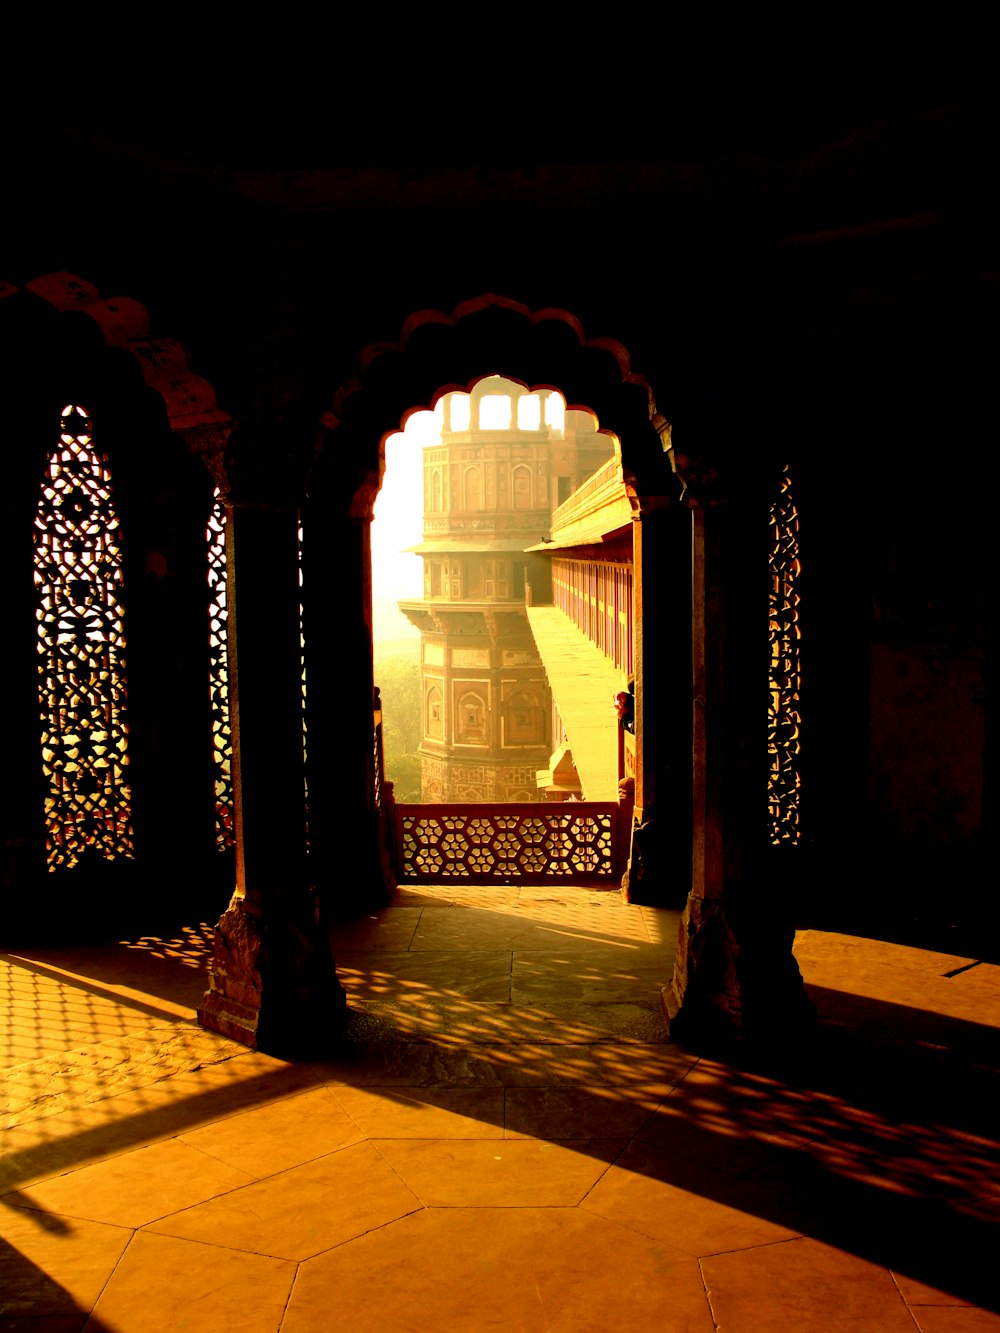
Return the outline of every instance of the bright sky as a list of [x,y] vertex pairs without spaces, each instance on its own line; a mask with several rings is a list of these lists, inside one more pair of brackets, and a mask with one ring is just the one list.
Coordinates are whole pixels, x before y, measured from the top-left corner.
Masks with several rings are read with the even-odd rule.
[[401,553],[408,547],[419,544],[422,539],[423,498],[422,448],[425,443],[440,441],[440,408],[438,413],[425,410],[413,414],[407,419],[405,430],[388,436],[385,447],[386,467],[383,484],[375,503],[371,535],[373,593],[373,637],[376,642],[419,637],[419,631],[399,612],[396,604],[401,599],[420,599],[423,594],[423,562],[419,556]]

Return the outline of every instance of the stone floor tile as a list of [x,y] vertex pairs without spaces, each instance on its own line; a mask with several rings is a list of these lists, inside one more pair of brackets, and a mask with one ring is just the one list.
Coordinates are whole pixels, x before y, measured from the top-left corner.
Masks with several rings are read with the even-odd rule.
[[508,1001],[510,997],[510,951],[489,950],[412,952],[386,949],[378,951],[342,951],[337,960],[337,972],[351,1002],[391,999],[395,1003],[427,998],[448,999],[463,998],[480,1001]]
[[201,1205],[178,1212],[145,1229],[160,1236],[174,1236],[211,1245],[223,1243],[232,1248],[296,1261],[315,1255],[421,1207],[419,1200],[378,1152],[368,1143],[362,1143],[266,1178]]
[[[778,1213],[772,1221],[769,1195],[747,1183],[698,1165],[675,1160],[670,1154],[637,1143],[630,1146],[596,1184],[581,1206],[643,1235],[655,1237],[682,1252],[698,1257],[754,1246],[765,1246],[799,1234],[796,1227],[784,1224]],[[755,1328],[754,1324],[742,1325],[736,1322],[733,1328]]]
[[966,1306],[970,1303],[953,1293],[941,1289],[903,1272],[893,1270],[893,1277],[907,1304],[914,1307],[937,1306]]
[[131,1240],[131,1229],[78,1219],[67,1219],[23,1207],[0,1206],[0,1328],[10,1327],[13,1320],[90,1311]]
[[946,1126],[905,1124],[889,1120],[870,1111],[844,1106],[837,1121],[829,1127],[826,1135],[806,1143],[806,1151],[816,1164],[839,1175],[880,1188],[956,1200],[987,1199],[1000,1176],[1000,1143],[950,1131]]
[[669,1094],[641,1128],[639,1135],[644,1142],[669,1151],[678,1157],[703,1162],[715,1169],[746,1175],[774,1169],[788,1159],[788,1154],[800,1154],[794,1159],[800,1162],[805,1137],[796,1132],[800,1127],[797,1122],[786,1130],[778,1107],[769,1117],[766,1099],[754,1104],[749,1112],[739,1098],[733,1105],[721,1087],[715,1085],[708,1091],[690,1083],[690,1073]]
[[404,1003],[363,1001],[365,1012],[385,1025],[386,1034],[397,1040],[432,1041],[461,1046],[503,1043],[535,1043],[561,1045],[605,1042],[645,1044],[668,1041],[667,1027],[658,998],[647,1003],[594,1004],[557,1002],[540,1005],[517,1005],[420,996]]
[[1000,1333],[1000,1315],[980,1308],[957,1306],[912,1307],[911,1312],[921,1333]]
[[31,1207],[66,1218],[85,1218],[120,1226],[137,1227],[248,1183],[253,1176],[174,1140],[114,1156],[110,1159],[37,1184],[15,1196],[22,1206]]
[[598,947],[603,944],[636,943],[647,945],[651,943],[647,923],[639,909],[621,901],[619,894],[596,894],[583,906],[575,902],[559,905],[546,905],[542,910],[544,923],[555,932],[556,947]]
[[675,951],[678,944],[682,914],[681,910],[644,905],[637,905],[634,909],[639,913],[645,925],[650,942]]
[[523,1139],[498,1142],[494,1140],[372,1140],[374,1144],[426,1207],[570,1207],[577,1204],[625,1146],[625,1139],[603,1139],[560,1144]]
[[4,1333],[88,1333],[101,1333],[91,1321],[89,1312],[80,1311],[75,1314],[57,1314],[29,1315],[21,1319],[15,1316],[0,1323]]
[[696,1262],[679,1257],[667,1247],[572,1209],[475,1209],[427,1209],[392,1225],[386,1232],[362,1237],[302,1265],[291,1294],[281,1333],[329,1333],[331,1308],[336,1308],[340,1325],[356,1333],[424,1333],[429,1328],[455,1333],[545,1329],[549,1333],[606,1333],[610,1330],[659,1330],[663,1333],[711,1333],[715,1330]]
[[386,910],[343,922],[336,922],[331,925],[328,935],[331,950],[336,961],[342,952],[350,952],[376,950],[405,950],[409,948],[421,916],[422,908],[418,906],[397,906],[390,910]]
[[62,1052],[59,1056],[19,1064],[5,1071],[0,1081],[0,1129],[7,1129],[44,1117],[59,1114],[162,1081],[176,1073],[230,1060],[241,1052],[238,1044],[191,1024],[157,1025],[110,1040]]
[[538,1138],[550,1140],[572,1140],[609,1136],[630,1138],[639,1132],[651,1113],[660,1103],[663,1094],[656,1089],[613,1087],[605,1084],[591,1086],[508,1088],[505,1095],[505,1139]]
[[451,885],[423,885],[399,884],[392,906],[417,906],[441,909],[482,906],[487,908],[517,903],[521,889],[517,886],[464,884],[459,882]]
[[363,1025],[358,1027],[354,1038],[340,1044],[338,1058],[312,1064],[313,1070],[324,1083],[361,1087],[503,1087],[507,1063],[504,1058],[511,1048],[502,1046],[498,1051],[456,1044],[448,1045],[429,1036],[427,1040],[402,1041],[395,1038],[386,1039],[382,1031],[372,1038],[365,1038]]
[[702,1268],[713,1312],[720,1328],[745,1329],[758,1333],[811,1333],[836,1327],[856,1333],[914,1333],[914,1321],[889,1271],[879,1265],[803,1236],[778,1244],[763,1244],[702,1259]]
[[812,930],[797,931],[793,950],[804,976],[812,985],[908,1004],[919,994],[933,1011],[982,1022],[984,1012],[996,1015],[1000,997],[1000,966],[968,957],[914,948],[884,941]]
[[353,1086],[419,1087],[442,1086],[552,1086],[584,1082],[660,1088],[663,1097],[689,1070],[697,1058],[665,1043],[621,1044],[602,1041],[574,1044],[516,1042],[489,1044],[446,1044],[442,1038],[408,1041],[385,1039],[382,1032],[366,1040],[362,1025],[355,1039],[342,1043],[339,1058],[311,1064],[318,1081]]
[[0,1067],[59,1055],[64,1050],[115,1039],[157,1024],[194,1021],[196,1005],[205,987],[204,975],[185,975],[182,988],[173,982],[154,991],[141,974],[139,961],[128,956],[111,972],[101,964],[104,951],[95,948],[92,954],[83,949],[71,954],[36,950],[28,954],[0,953],[0,994],[5,1021],[0,1027]]
[[4,1133],[4,1152],[0,1160],[0,1193],[146,1146],[252,1106],[262,1105],[320,1082],[309,1066],[296,1066],[244,1049],[241,1056],[215,1065],[184,1071],[168,1079],[57,1115],[35,1120]]
[[368,1138],[503,1138],[504,1092],[502,1088],[429,1088],[405,1092],[401,1089],[355,1088],[331,1085],[330,1092]]
[[541,901],[491,909],[468,909],[464,913],[424,912],[410,946],[413,950],[434,949],[474,949],[561,950],[605,947],[618,940],[648,943],[646,927],[642,917],[625,907],[615,910]]
[[624,1044],[594,1041],[589,1043],[571,1044],[522,1043],[481,1048],[481,1059],[492,1062],[501,1083],[508,1087],[553,1087],[562,1085],[605,1084],[621,1087],[641,1086],[645,1089],[658,1088],[663,1098],[691,1068],[696,1058],[664,1043]]
[[604,885],[587,887],[550,884],[544,885],[524,885],[519,890],[517,903],[521,906],[544,905],[549,904],[580,910],[607,910],[613,912],[638,913],[638,906],[626,902],[618,885],[611,887]]
[[245,1109],[226,1118],[179,1135],[178,1140],[214,1158],[259,1178],[287,1169],[361,1141],[364,1136],[327,1088],[319,1088],[250,1109]]
[[658,1003],[662,988],[669,983],[673,964],[665,962],[662,952],[654,945],[634,943],[622,946],[592,945],[569,949],[550,950],[540,957],[525,951],[515,951],[512,965],[510,995],[512,1002],[520,1005],[577,1002],[592,1003],[616,1003],[633,1001],[638,997],[648,997]]
[[93,1311],[97,1328],[132,1333],[179,1333],[183,1330],[210,1330],[214,1333],[273,1333],[279,1327],[295,1274],[295,1263],[212,1244],[198,1244],[182,1239],[141,1232],[137,1233]]

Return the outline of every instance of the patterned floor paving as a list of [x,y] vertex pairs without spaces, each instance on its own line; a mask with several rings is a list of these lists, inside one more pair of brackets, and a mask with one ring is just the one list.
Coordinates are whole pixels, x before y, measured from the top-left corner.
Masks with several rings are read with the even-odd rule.
[[0,1328],[46,1333],[154,1333],[187,1329],[265,1333],[343,1330],[626,1330],[686,1333],[901,1330],[946,1333],[1000,1329],[1000,1286],[995,1274],[1000,1203],[1000,966],[815,930],[799,933],[795,952],[819,1021],[797,1049],[707,1055],[670,1041],[659,994],[670,979],[680,914],[626,903],[615,892],[448,888],[401,891],[387,909],[335,927],[330,938],[349,1003],[348,1025],[320,1058],[292,1062],[249,1050],[197,1026],[195,1009],[205,989],[212,930],[202,922],[172,939],[143,939],[97,947],[0,954],[0,983],[7,991],[0,1045],[4,1150],[0,1165]]

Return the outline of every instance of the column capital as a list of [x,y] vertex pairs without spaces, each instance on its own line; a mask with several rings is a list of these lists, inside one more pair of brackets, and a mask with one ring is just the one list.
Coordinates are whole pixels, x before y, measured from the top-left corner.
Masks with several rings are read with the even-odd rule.
[[270,510],[288,509],[298,504],[304,491],[307,472],[314,452],[308,443],[290,438],[286,435],[245,423],[232,426],[224,438],[212,441],[212,448],[205,458],[224,502],[231,507]]

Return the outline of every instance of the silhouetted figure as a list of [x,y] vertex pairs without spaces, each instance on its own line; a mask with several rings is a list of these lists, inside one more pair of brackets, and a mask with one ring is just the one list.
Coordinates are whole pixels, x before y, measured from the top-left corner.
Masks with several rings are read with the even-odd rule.
[[614,697],[614,705],[619,724],[626,731],[634,733],[634,680],[630,679],[628,683],[628,691],[618,691]]

